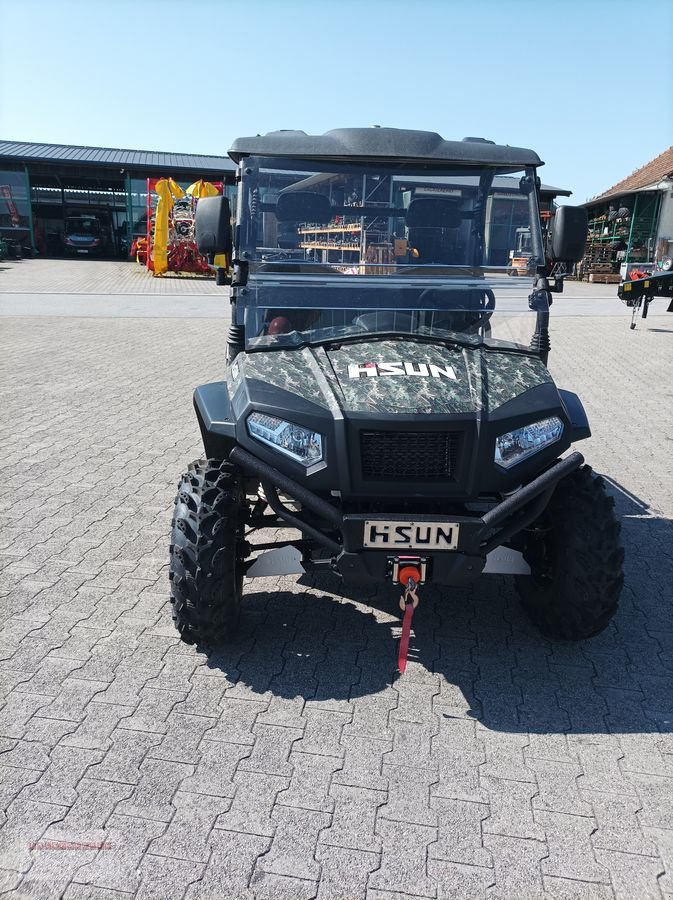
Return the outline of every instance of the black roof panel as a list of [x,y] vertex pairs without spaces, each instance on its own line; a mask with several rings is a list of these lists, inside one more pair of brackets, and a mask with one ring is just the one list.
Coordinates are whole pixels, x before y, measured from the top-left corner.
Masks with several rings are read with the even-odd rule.
[[461,141],[446,141],[438,133],[394,128],[373,127],[330,130],[323,135],[309,135],[302,131],[278,131],[252,137],[243,137],[235,140],[229,152],[235,162],[248,155],[293,157],[307,159],[329,158],[362,159],[372,157],[470,165],[487,165],[518,168],[543,164],[535,152],[527,149],[498,145],[482,139],[468,139]]

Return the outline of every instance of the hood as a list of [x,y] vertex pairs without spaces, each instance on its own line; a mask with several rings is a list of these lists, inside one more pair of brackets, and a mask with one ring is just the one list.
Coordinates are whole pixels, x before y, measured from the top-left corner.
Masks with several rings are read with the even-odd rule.
[[79,243],[100,243],[100,236],[94,235],[85,234],[77,232],[74,232],[66,235],[66,240],[70,240]]
[[252,379],[290,392],[328,408],[336,403],[344,413],[431,414],[462,414],[477,411],[491,412],[530,388],[553,380],[540,359],[502,350],[485,350],[481,348],[454,348],[410,340],[364,341],[328,350],[322,347],[253,353],[238,357],[231,370],[235,388],[243,375],[251,388]]

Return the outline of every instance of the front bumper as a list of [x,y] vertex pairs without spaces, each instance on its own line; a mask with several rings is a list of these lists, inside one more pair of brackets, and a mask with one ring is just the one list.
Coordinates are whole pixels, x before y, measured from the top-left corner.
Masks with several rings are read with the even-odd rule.
[[[363,542],[365,520],[399,521],[400,525],[408,521],[409,515],[342,514],[337,508],[238,445],[230,453],[230,460],[261,482],[267,499],[274,512],[290,526],[298,529],[309,539],[329,551],[333,567],[347,583],[367,583],[380,582],[388,578],[392,549],[364,549]],[[488,553],[507,542],[537,519],[543,511],[559,481],[582,465],[584,458],[579,452],[575,452],[558,461],[526,485],[481,516],[446,516],[444,522],[460,524],[459,541],[455,550],[428,550],[428,580],[442,584],[461,584],[475,579],[483,571]],[[310,523],[304,514],[289,510],[280,500],[279,491],[295,500],[311,518]],[[416,521],[443,521],[441,516],[414,516]],[[417,551],[405,551],[417,556]],[[398,547],[396,553],[406,552]]]

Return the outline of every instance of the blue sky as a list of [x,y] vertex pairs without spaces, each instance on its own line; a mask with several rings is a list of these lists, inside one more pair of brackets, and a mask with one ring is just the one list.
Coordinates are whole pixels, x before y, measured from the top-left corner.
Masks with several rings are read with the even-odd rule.
[[547,164],[541,172],[544,182],[572,189],[574,203],[603,191],[673,145],[673,5],[670,0],[502,0],[405,0],[248,0],[0,0],[0,139],[190,152],[224,155],[233,137],[289,127],[319,133],[334,127],[380,125],[435,130],[450,140],[471,134],[535,149]]

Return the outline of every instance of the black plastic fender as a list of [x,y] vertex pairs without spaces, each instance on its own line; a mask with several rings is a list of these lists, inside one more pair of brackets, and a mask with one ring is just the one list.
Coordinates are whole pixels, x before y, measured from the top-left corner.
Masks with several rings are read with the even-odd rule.
[[591,437],[591,432],[586,413],[579,397],[574,393],[564,390],[558,390],[569,418],[571,427],[571,433],[570,437],[573,442]]
[[194,406],[201,432],[205,453],[208,458],[227,459],[236,442],[234,421],[229,393],[225,382],[213,382],[196,388],[193,397]]

